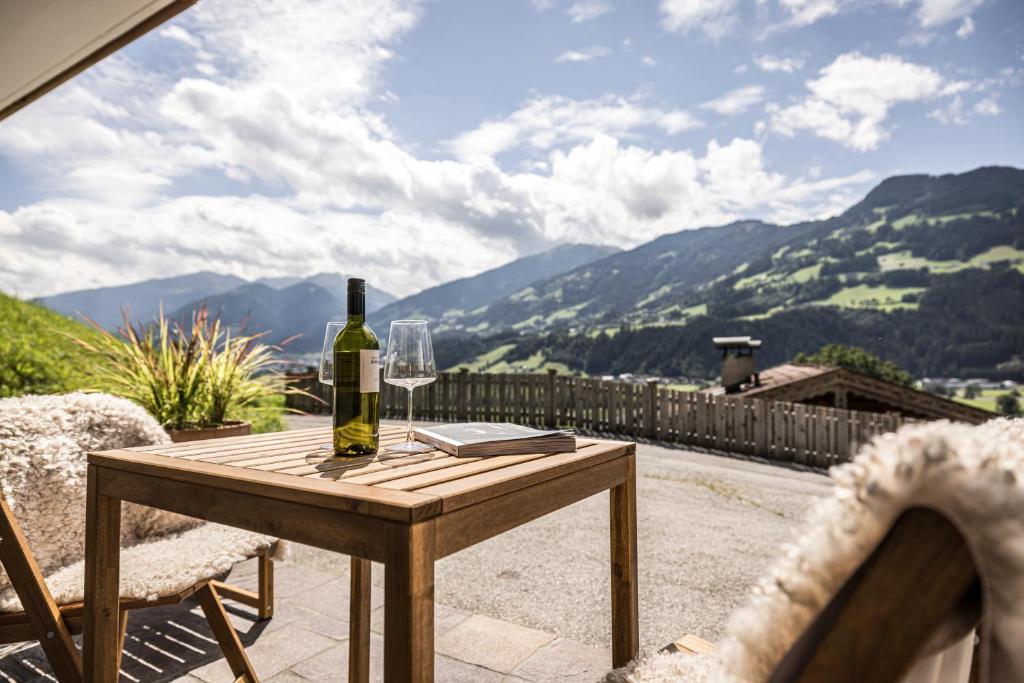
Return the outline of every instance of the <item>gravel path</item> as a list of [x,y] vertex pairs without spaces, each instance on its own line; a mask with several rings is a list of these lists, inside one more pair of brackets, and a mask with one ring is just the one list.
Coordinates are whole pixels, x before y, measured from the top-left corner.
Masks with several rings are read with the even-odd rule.
[[[746,598],[749,588],[778,552],[781,544],[791,539],[811,501],[829,492],[826,476],[719,456],[642,444],[637,447],[638,487],[638,535],[641,647],[655,650],[689,631],[713,641],[722,634],[728,614]],[[524,625],[601,647],[610,643],[608,588],[608,493],[603,493],[441,560],[436,566],[436,599],[440,603]],[[297,562],[337,569],[337,556],[316,549],[298,546],[293,556]],[[291,429],[327,425],[326,417],[288,417]],[[375,565],[374,580],[379,585],[383,569]]]

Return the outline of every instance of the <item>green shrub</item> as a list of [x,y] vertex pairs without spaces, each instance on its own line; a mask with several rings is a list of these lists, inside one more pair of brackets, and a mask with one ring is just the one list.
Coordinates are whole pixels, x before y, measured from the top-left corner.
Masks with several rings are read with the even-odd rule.
[[125,313],[125,324],[115,335],[91,320],[94,331],[92,338],[75,337],[75,342],[92,355],[94,361],[88,366],[91,388],[127,398],[141,405],[166,428],[181,429],[214,426],[238,419],[256,420],[265,413],[277,416],[259,424],[263,431],[280,424],[281,403],[272,399],[290,391],[284,375],[272,369],[274,364],[273,347],[261,342],[262,335],[233,334],[219,319],[211,319],[205,306],[193,313],[190,330],[166,318],[162,310],[155,325],[132,325]]
[[857,347],[850,347],[839,344],[828,344],[815,354],[809,355],[801,353],[796,356],[793,362],[799,364],[823,365],[842,368],[868,376],[906,386],[910,386],[913,381],[912,376],[906,371],[890,361],[885,360],[874,354]]
[[996,401],[997,411],[1004,415],[1012,417],[1019,416],[1021,412],[1020,404],[1017,398],[1010,393],[999,395]]

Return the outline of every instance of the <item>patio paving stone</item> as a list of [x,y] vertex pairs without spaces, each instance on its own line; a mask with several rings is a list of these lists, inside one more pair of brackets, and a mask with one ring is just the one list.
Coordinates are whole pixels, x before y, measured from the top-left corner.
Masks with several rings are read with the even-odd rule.
[[552,634],[502,621],[481,615],[472,615],[435,639],[437,652],[473,664],[503,673],[510,673],[540,648],[554,639]]
[[[336,645],[338,641],[307,629],[293,622],[280,629],[264,635],[245,649],[256,671],[260,673],[261,678],[269,678],[304,661],[325,650]],[[209,683],[220,683],[226,680],[233,680],[226,662],[221,659],[191,672],[195,676]]]
[[598,680],[611,668],[612,658],[611,650],[606,648],[595,648],[562,638],[558,638],[539,649],[523,663],[513,671],[513,675],[523,680],[540,682],[557,681],[568,683],[591,683]]

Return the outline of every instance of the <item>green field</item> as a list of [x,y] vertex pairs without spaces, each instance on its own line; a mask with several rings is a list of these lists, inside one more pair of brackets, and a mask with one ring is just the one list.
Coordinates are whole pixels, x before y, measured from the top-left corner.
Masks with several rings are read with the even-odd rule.
[[549,369],[554,369],[561,374],[570,374],[570,370],[567,364],[547,361],[541,352],[535,353],[528,358],[509,362],[505,357],[511,350],[515,348],[515,344],[504,344],[476,357],[472,361],[460,363],[445,371],[457,371],[461,368],[466,368],[471,372],[500,373],[530,372],[537,373],[545,372]]
[[884,271],[927,268],[931,273],[950,273],[972,267],[979,268],[988,267],[991,263],[1006,261],[1016,262],[1018,269],[1024,264],[1024,251],[1005,245],[1000,245],[976,255],[967,261],[950,260],[944,261],[929,260],[925,258],[913,256],[909,250],[905,250],[879,255],[878,260],[880,269]]
[[685,384],[681,383],[679,384],[672,384],[660,385],[663,387],[671,390],[689,392],[695,392],[701,389],[701,385],[695,384]]
[[1001,389],[986,389],[980,391],[979,395],[975,398],[971,399],[965,398],[963,390],[959,390],[954,398],[958,402],[978,408],[995,412],[997,412],[997,407],[996,402],[999,396],[1010,393],[1009,390]]
[[902,301],[902,297],[907,294],[923,292],[923,288],[910,287],[906,288],[895,288],[883,286],[857,285],[844,288],[827,299],[813,302],[816,305],[836,306],[847,308],[866,308],[887,311],[917,308],[917,303]]

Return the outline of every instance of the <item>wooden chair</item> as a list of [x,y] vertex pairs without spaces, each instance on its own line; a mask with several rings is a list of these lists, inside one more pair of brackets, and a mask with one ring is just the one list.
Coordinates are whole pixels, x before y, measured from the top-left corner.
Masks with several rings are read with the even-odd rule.
[[[982,613],[981,588],[978,573],[965,539],[946,517],[931,509],[913,508],[903,513],[877,548],[868,557],[804,631],[775,668],[769,683],[884,683],[901,681],[922,656],[934,653],[935,649],[965,634],[980,622]],[[689,633],[664,649],[692,654],[709,654],[715,646]],[[984,680],[984,666],[975,652],[970,680]]]
[[[6,571],[24,611],[0,614],[0,645],[37,640],[48,659],[59,683],[83,683],[81,655],[71,637],[82,631],[83,603],[56,604],[7,501],[0,495],[0,563]],[[122,599],[119,608],[119,618],[122,649],[126,631],[129,611],[178,603],[191,596],[196,596],[236,680],[257,683],[258,678],[224,609],[221,598],[230,598],[256,609],[260,620],[271,618],[273,611],[273,565],[269,547],[258,552],[258,592],[253,592],[209,578],[171,595],[162,595],[155,601],[140,599]]]

